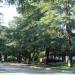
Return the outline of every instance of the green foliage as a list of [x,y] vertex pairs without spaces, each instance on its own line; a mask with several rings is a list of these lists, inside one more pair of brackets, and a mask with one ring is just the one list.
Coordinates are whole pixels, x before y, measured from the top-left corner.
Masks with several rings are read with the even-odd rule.
[[[28,59],[30,63],[30,60],[34,60],[32,59],[36,57],[38,58],[40,56],[44,56],[45,53],[40,52],[43,50],[45,51],[47,47],[48,49],[49,47],[49,52],[57,52],[61,53],[66,51],[69,50],[70,47],[69,47],[67,39],[68,36],[65,30],[65,26],[69,25],[70,26],[71,26],[73,30],[75,26],[74,23],[75,19],[74,17],[75,13],[74,12],[75,6],[71,4],[71,1],[70,3],[71,7],[67,8],[68,9],[70,13],[69,15],[65,14],[66,8],[65,9],[64,5],[67,0],[5,0],[10,4],[15,4],[18,12],[19,13],[19,17],[14,17],[12,21],[9,22],[9,28],[5,28],[6,30],[1,32],[0,45],[0,49],[6,48],[5,49],[4,54],[7,54],[8,56],[12,55],[13,56],[18,57],[18,56],[23,58],[24,60]],[[74,48],[75,43],[73,42],[71,49],[74,49],[75,47]]]

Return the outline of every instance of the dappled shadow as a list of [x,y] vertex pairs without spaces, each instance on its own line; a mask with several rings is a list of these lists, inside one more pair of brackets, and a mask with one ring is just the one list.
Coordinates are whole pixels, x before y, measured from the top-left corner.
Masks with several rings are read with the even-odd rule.
[[0,73],[24,73],[37,74],[54,74],[58,73],[67,74],[71,74],[73,73],[69,71],[59,70],[53,69],[41,67],[37,67],[29,66],[20,66],[22,67],[18,66],[13,66],[6,64],[0,64]]

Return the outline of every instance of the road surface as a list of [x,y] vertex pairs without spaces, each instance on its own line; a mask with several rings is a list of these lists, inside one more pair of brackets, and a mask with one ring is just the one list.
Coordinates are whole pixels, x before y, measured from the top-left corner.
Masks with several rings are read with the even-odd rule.
[[30,66],[15,66],[17,65],[14,66],[7,64],[0,63],[0,75],[75,75],[75,74],[70,73],[72,72],[67,72],[58,70],[54,70],[47,68],[34,67]]

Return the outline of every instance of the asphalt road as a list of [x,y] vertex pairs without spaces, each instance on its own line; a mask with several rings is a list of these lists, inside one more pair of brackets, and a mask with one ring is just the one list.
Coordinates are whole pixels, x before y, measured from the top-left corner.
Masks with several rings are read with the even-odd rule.
[[0,63],[0,75],[75,75],[75,74],[73,74],[70,72],[65,71],[61,70],[63,71],[59,70],[54,70],[47,68],[34,67],[30,66],[15,66],[17,65],[14,66],[7,64]]

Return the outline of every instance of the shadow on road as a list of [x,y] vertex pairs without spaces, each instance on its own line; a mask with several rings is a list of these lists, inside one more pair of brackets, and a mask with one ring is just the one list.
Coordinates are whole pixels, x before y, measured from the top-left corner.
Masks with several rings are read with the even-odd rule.
[[0,73],[23,73],[36,74],[56,74],[60,73],[65,74],[72,74],[72,72],[70,72],[62,70],[56,70],[48,68],[37,67],[27,66],[23,66],[19,67],[21,66],[18,66],[14,65],[16,66],[5,64],[0,63]]

